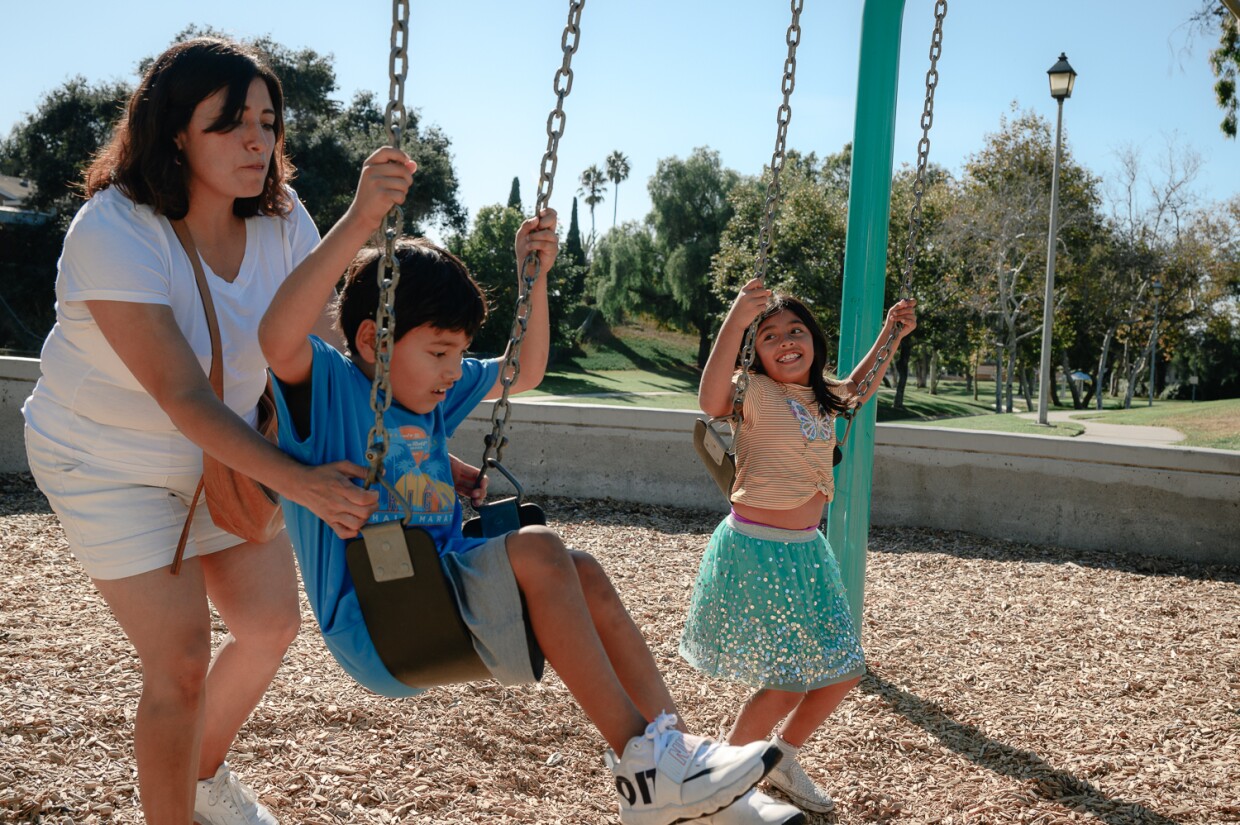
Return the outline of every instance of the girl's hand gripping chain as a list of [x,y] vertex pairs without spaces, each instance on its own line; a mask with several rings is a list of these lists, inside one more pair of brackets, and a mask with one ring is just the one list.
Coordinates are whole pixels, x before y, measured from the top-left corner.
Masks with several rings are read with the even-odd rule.
[[880,338],[885,338],[893,329],[896,333],[895,344],[911,333],[917,327],[916,308],[916,299],[904,299],[891,307],[888,311]]

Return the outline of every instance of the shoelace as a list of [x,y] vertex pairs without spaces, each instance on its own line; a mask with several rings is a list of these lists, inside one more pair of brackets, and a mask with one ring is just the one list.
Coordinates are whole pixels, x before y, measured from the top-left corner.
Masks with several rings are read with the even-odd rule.
[[226,803],[237,815],[242,816],[248,803],[253,805],[254,801],[246,787],[242,785],[236,775],[229,769],[225,768],[222,778],[218,773],[208,794],[208,802],[212,805],[217,804],[227,793]]
[[[669,745],[668,740],[673,737],[684,737],[686,749],[691,751],[691,758],[706,757],[719,747],[719,743],[697,737],[690,737],[684,734],[675,727],[679,719],[675,714],[663,713],[647,726],[645,737],[653,742],[655,763],[661,758],[663,752]],[[696,746],[691,748],[687,747],[696,740]]]

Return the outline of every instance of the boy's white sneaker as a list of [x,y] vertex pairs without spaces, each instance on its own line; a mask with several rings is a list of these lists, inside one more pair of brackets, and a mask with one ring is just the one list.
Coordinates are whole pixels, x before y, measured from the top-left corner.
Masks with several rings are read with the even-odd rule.
[[278,825],[277,821],[268,809],[259,802],[255,793],[241,782],[225,762],[221,764],[215,775],[211,779],[199,780],[197,784],[193,822],[197,825]]
[[738,747],[719,744],[706,738],[685,734],[675,728],[676,716],[662,713],[642,734],[631,739],[620,757],[610,750],[605,755],[606,763],[613,773],[620,802],[621,825],[669,825],[710,815],[724,808],[747,792],[780,760],[780,751],[773,743],[761,741]]
[[778,801],[756,790],[751,790],[729,806],[711,815],[694,821],[693,825],[772,825],[804,825],[806,817],[802,811],[792,805]]
[[834,807],[834,802],[830,796],[807,776],[797,760],[799,748],[793,747],[777,736],[772,740],[782,753],[782,760],[769,774],[767,778],[770,783],[784,793],[796,805],[806,810],[818,813],[829,813]]

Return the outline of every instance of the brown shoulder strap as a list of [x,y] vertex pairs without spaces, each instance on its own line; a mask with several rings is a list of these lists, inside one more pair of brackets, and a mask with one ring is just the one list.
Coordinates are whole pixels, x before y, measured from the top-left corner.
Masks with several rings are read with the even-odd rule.
[[209,376],[211,384],[218,397],[223,401],[222,347],[217,315],[214,306],[212,294],[189,228],[182,219],[169,222],[186,252],[192,267],[208,324],[212,353],[212,358]]
[[[191,232],[183,220],[170,220],[170,223],[189,259],[204,308],[210,336],[212,355],[209,379],[213,389],[218,397],[223,401],[223,366],[221,338],[212,296]],[[181,566],[190,528],[204,485],[200,479],[189,507],[170,571],[171,575],[178,575]]]

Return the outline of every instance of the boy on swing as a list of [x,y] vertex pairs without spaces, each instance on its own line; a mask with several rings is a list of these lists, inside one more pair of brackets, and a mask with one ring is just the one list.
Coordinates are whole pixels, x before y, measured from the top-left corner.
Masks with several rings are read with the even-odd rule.
[[[390,362],[391,402],[384,421],[389,447],[383,474],[414,510],[410,523],[426,530],[435,541],[444,570],[461,596],[461,612],[482,661],[501,684],[536,682],[546,657],[610,746],[606,761],[613,771],[623,825],[664,825],[713,815],[746,793],[779,759],[770,742],[731,748],[681,731],[674,703],[646,645],[600,565],[588,554],[572,551],[547,527],[526,527],[493,539],[466,539],[445,442],[479,401],[500,396],[500,360],[471,359],[464,354],[487,315],[484,296],[459,259],[421,238],[399,242],[395,259],[400,270]],[[382,148],[365,161],[354,204],[309,257],[284,282],[262,320],[258,338],[276,381],[281,447],[307,464],[346,459],[362,466],[374,415],[370,395],[376,355],[377,249],[361,250],[392,206],[403,202],[417,166],[396,148]],[[348,514],[333,526],[297,503],[284,502],[285,515],[308,595],[330,651],[355,679],[380,694],[401,698],[422,692],[397,680],[384,667],[370,640],[345,562]],[[550,349],[546,276],[558,251],[555,213],[549,210],[524,222],[516,237],[516,260],[537,252],[540,272],[531,292],[532,317],[524,338],[522,367],[511,391],[531,389],[541,381]],[[346,356],[310,333],[347,267],[337,306],[337,323],[349,349]],[[382,488],[372,522],[401,518],[404,508]]]

